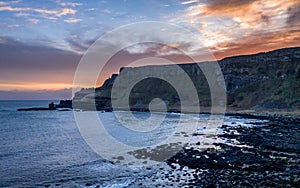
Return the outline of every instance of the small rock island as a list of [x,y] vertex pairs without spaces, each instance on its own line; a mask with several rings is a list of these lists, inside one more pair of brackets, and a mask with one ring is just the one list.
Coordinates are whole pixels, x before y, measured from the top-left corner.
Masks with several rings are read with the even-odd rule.
[[65,110],[72,109],[72,100],[61,100],[59,104],[54,104],[54,102],[52,102],[47,106],[49,107],[41,107],[25,108],[20,108],[16,110],[18,111],[36,111],[53,110],[57,110],[61,108],[64,108]]

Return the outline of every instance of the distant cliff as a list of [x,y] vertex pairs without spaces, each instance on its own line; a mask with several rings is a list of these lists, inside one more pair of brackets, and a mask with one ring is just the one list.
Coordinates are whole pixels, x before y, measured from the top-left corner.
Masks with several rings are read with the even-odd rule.
[[[224,58],[218,62],[222,70],[225,79],[227,96],[227,106],[231,108],[242,109],[253,109],[257,110],[272,109],[300,109],[300,47],[274,50],[270,52]],[[181,100],[176,91],[169,83],[161,79],[153,78],[148,78],[136,84],[130,92],[129,103],[131,108],[140,110],[147,109],[149,102],[154,98],[160,98],[167,104],[168,110],[173,110],[180,109],[180,104]],[[75,94],[73,101],[74,108],[95,109],[95,103],[98,110],[111,108],[111,89],[118,75],[114,73],[111,78],[107,79],[101,87],[97,88],[83,89]],[[178,65],[189,75],[194,84],[198,94],[201,107],[210,107],[211,103],[211,96],[207,81],[201,69],[194,63],[182,64]],[[152,69],[158,68],[162,74],[174,74],[174,78],[177,74],[171,71],[173,65],[160,65],[155,66],[150,66],[130,68],[121,68],[121,75],[123,71],[134,72],[138,70],[141,72],[146,72]],[[210,62],[203,62],[204,64]]]

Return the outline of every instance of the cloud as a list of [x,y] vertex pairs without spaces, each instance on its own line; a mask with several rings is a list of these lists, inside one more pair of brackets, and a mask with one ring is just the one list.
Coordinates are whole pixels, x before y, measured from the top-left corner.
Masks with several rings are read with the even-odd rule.
[[96,40],[96,38],[87,40],[87,39],[80,38],[77,36],[81,36],[83,35],[75,34],[71,34],[70,37],[65,39],[65,40],[71,48],[74,51],[78,53],[84,53]]
[[[195,40],[195,34],[191,38],[191,34],[187,34],[183,31],[181,33],[181,28],[177,28],[180,30],[172,30],[166,25],[159,27],[167,27],[165,28],[155,28],[162,31],[157,32],[153,32],[154,30],[152,24],[144,25],[143,24],[132,28],[126,28],[124,31],[121,27],[120,33],[116,35],[112,33],[113,36],[101,43],[96,43],[96,48],[101,48],[101,52],[105,54],[109,54],[111,49],[115,49],[121,47],[119,46],[124,46],[124,49],[120,49],[128,56],[150,55],[159,57],[162,56],[170,56],[172,55],[177,56],[184,53],[175,48],[178,48],[186,53],[185,55],[196,55],[201,54],[207,51],[199,40]],[[80,52],[85,52],[92,43],[85,43],[86,40],[79,39],[84,37],[86,35],[80,34],[76,35],[81,37],[75,39],[70,37],[66,40],[71,48],[75,51]],[[146,41],[143,43],[137,43],[137,41]],[[170,33],[174,33],[174,35],[170,35]],[[89,40],[93,42],[96,40]],[[150,41],[156,41],[154,43]]]
[[45,88],[53,90],[56,90],[68,88],[73,88],[73,84],[68,84],[58,83],[60,84],[54,83],[47,83],[29,82],[15,82],[9,83],[1,82],[0,80],[0,86],[1,90],[5,91],[20,90],[40,90],[41,88]]
[[107,31],[111,31],[112,29],[110,26],[103,24],[97,26],[97,28],[82,24],[78,24],[77,26],[78,26],[76,30],[73,30],[69,32],[67,37],[64,40],[71,50],[75,52],[75,53],[82,54],[101,36]]
[[13,25],[9,25],[6,27],[13,28],[20,27],[22,25],[16,24],[11,24]]
[[[233,0],[229,1],[213,0],[208,4],[198,9],[199,16],[214,17],[218,17],[221,19],[231,19],[233,22],[238,23],[241,28],[250,29],[260,29],[270,25],[270,29],[278,26],[282,27],[282,20],[286,19],[291,9],[294,14],[293,10],[297,10],[298,5],[300,2],[295,1],[283,0],[252,0],[254,1],[246,0]],[[197,10],[197,6],[195,9]]]
[[28,22],[34,24],[38,24],[40,21],[41,20],[35,19],[27,19]]
[[83,4],[82,3],[68,2],[64,2],[59,5],[64,6],[72,6],[70,7],[82,6]]
[[[226,1],[222,0],[208,0],[206,1],[200,1],[199,3],[189,5],[184,11],[184,13],[170,19],[173,23],[178,23],[195,28],[201,33],[204,44],[214,50],[218,55],[218,57],[224,57],[225,52],[233,55],[232,51],[236,50],[245,52],[247,49],[246,41],[250,44],[257,43],[256,50],[254,50],[255,45],[251,46],[251,50],[254,51],[262,50],[259,45],[265,46],[266,50],[273,48],[287,47],[296,43],[289,40],[294,37],[285,33],[291,33],[292,30],[299,29],[300,7],[300,1],[280,0],[230,0]],[[269,42],[273,45],[268,45],[258,42],[259,41]],[[276,32],[281,34],[274,38],[269,36],[274,36]],[[237,46],[243,50],[234,49],[234,46]],[[220,56],[220,52],[224,52],[224,54]],[[228,44],[234,45],[232,46],[226,44]]]
[[13,12],[16,11],[14,12],[19,11],[28,11],[32,9],[28,8],[17,8],[9,6],[2,6],[1,8],[0,6],[0,11],[11,11]]
[[33,9],[34,12],[36,12],[44,14],[56,15],[55,16],[59,17],[67,15],[73,15],[78,11],[73,9],[68,8],[64,8],[60,10],[55,10],[39,9]]
[[0,63],[0,67],[1,83],[24,83],[24,85],[34,83],[46,84],[45,85],[46,88],[39,87],[37,88],[43,89],[47,89],[49,83],[64,84],[71,84],[73,80],[73,76],[81,56],[75,53],[68,51],[66,51],[47,46],[35,44],[29,42],[25,43],[20,42],[8,37],[1,37],[0,41],[0,52],[1,56]]
[[112,10],[107,9],[103,9],[105,10],[101,11],[107,14],[113,13],[110,11]]
[[76,23],[81,21],[81,19],[69,18],[70,19],[65,19],[64,22],[71,23]]
[[249,0],[239,1],[235,0],[231,1],[224,1],[214,0],[207,4],[199,4],[191,6],[187,9],[186,19],[197,21],[197,19],[204,19],[202,18],[211,19],[219,19],[220,21],[224,20],[229,19],[233,22],[239,23],[241,27],[249,28],[258,24],[258,22],[260,26],[262,22],[266,21],[267,16],[266,15],[266,11],[262,11],[263,7],[256,3],[256,1],[247,1]]
[[28,13],[18,12],[20,13],[16,13],[15,16],[18,17],[28,17],[30,15]]
[[198,0],[188,0],[190,1],[185,1],[180,3],[180,4],[185,5],[191,4],[194,3],[198,3],[200,1]]
[[296,1],[282,0],[275,1],[271,0],[233,0],[229,1],[217,0],[212,0],[207,3],[200,3],[196,5],[190,6],[186,9],[186,13],[180,16],[177,20],[184,20],[195,23],[205,20],[218,21],[218,19],[220,24],[222,20],[226,26],[226,20],[230,23],[237,23],[241,27],[246,29],[249,28],[255,29],[256,28],[263,27],[267,24],[274,24],[280,19],[284,19],[286,16],[288,8],[289,9],[297,4]]
[[52,16],[45,16],[43,17],[53,22],[56,22],[57,18]]
[[300,25],[300,1],[298,4],[293,7],[290,7],[288,10],[288,17],[286,21],[286,22],[288,25],[289,26]]
[[58,17],[70,14],[73,15],[78,11],[73,9],[67,8],[65,8],[63,9],[55,15],[59,16]]
[[0,0],[0,4],[1,6],[6,5],[9,3],[1,1]]
[[16,4],[22,1],[23,0],[12,0],[14,1],[10,1],[10,3]]
[[90,8],[85,10],[89,11],[95,11],[97,9],[95,8]]
[[0,100],[52,100],[71,99],[72,97],[72,90],[70,89],[62,89],[60,90],[41,90],[29,91],[23,90],[5,91],[1,91],[0,89]]
[[[170,45],[166,44],[148,43],[143,43],[139,44],[136,44],[128,47],[124,49],[122,49],[132,55],[139,54],[150,54],[154,56],[161,56],[176,55],[180,55],[181,53],[180,51],[175,48],[181,46],[182,47],[185,45],[179,44],[176,47],[171,44]],[[190,46],[190,44],[187,44],[187,46]]]
[[150,53],[154,48],[156,52],[160,47],[159,47],[160,45],[152,43],[144,43],[142,44],[137,44],[130,46],[125,49],[124,50],[128,52],[130,54],[139,54]]
[[256,1],[258,0],[231,0],[227,1],[221,0],[210,0],[209,2],[208,0],[207,6],[206,6],[208,10],[212,10],[221,11],[219,10],[223,11],[229,9],[236,9],[247,6],[246,7],[250,5]]
[[296,30],[291,30],[288,32],[285,31],[273,32],[272,31],[264,33],[260,33],[252,34],[251,36],[247,37],[240,38],[240,40],[224,42],[217,45],[217,49],[214,54],[218,59],[223,58],[227,56],[231,56],[245,54],[256,53],[264,51],[268,51],[273,50],[278,48],[289,47],[295,47],[299,46],[300,42],[300,29]]
[[40,9],[31,9],[35,12],[37,12],[43,14],[47,14],[58,15],[59,13],[59,11],[55,10]]
[[31,11],[43,14],[53,15],[57,17],[59,17],[69,15],[74,15],[77,11],[77,10],[69,8],[65,8],[58,10],[38,9],[40,8],[23,8],[17,7],[5,6],[1,6],[0,9],[0,11],[20,12],[23,11]]

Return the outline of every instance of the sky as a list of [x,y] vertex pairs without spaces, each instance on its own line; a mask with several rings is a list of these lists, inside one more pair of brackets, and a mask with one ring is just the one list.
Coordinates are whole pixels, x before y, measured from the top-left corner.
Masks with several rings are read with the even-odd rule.
[[[82,56],[98,38],[121,26],[137,22],[150,21],[159,21],[178,25],[200,35],[203,44],[208,47],[217,59],[237,55],[249,54],[281,48],[300,46],[300,0],[169,0],[162,1],[156,0],[91,0],[87,1],[79,0],[43,0],[39,1],[33,0],[8,0],[0,2],[0,100],[13,99],[70,99],[74,75],[77,66]],[[140,57],[149,49],[157,49],[149,45],[121,52],[112,67],[107,72],[103,72],[99,80],[99,84],[112,73],[120,68],[118,61],[131,61],[131,56]],[[179,40],[176,44],[167,44],[173,48],[180,46],[190,49],[197,49],[197,44],[187,39]],[[177,57],[176,62],[186,62],[183,58]],[[156,38],[160,37],[153,33],[149,37]],[[167,55],[175,55],[171,49]],[[160,46],[164,51],[166,46]]]

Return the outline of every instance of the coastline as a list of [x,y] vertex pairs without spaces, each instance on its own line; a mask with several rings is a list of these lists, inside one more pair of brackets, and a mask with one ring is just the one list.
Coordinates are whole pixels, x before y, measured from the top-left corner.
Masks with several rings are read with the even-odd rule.
[[[300,162],[299,158],[300,150],[299,139],[298,134],[300,130],[300,122],[299,118],[285,114],[281,115],[276,111],[266,113],[239,109],[228,108],[228,112],[224,115],[240,118],[238,119],[251,119],[253,126],[249,127],[241,125],[233,120],[231,125],[224,125],[221,127],[222,133],[214,136],[218,139],[225,139],[226,143],[214,143],[213,147],[198,151],[197,147],[206,144],[200,139],[206,135],[196,134],[194,136],[199,138],[199,145],[194,145],[189,148],[184,148],[177,154],[165,162],[162,166],[144,167],[144,171],[147,171],[147,176],[141,172],[140,176],[128,183],[128,187],[142,187],[161,186],[163,185],[172,187],[177,186],[228,187],[284,187],[282,186],[297,187],[300,183]],[[101,186],[103,182],[88,182],[83,183],[86,187],[93,186]],[[52,180],[44,186],[63,185],[61,182],[52,182]],[[209,111],[203,108],[203,113],[207,115]],[[265,120],[259,123],[255,123],[256,119]],[[284,111],[279,112],[284,113]]]
[[[258,110],[250,109],[235,108],[231,107],[227,107],[224,115],[229,116],[239,116],[249,118],[249,117],[256,118],[264,119],[289,118],[293,118],[300,119],[300,109],[262,109]],[[66,109],[72,110],[95,111],[110,112],[114,110],[111,106],[107,106],[99,108],[90,104],[89,104],[87,109],[86,106],[80,106],[73,107],[72,100],[61,100],[57,105],[52,102],[46,107],[42,107],[20,108],[16,110],[21,111],[33,111],[54,110],[61,109],[68,110]],[[130,107],[130,111],[148,112],[150,107],[146,106],[139,106],[141,107],[133,106],[135,107]],[[182,113],[179,106],[175,107],[170,107],[166,112],[175,113]],[[210,107],[200,107],[201,110],[199,114],[212,114]],[[162,107],[157,106],[151,110],[159,112],[163,112],[166,110]],[[183,112],[184,113],[196,113],[196,109],[190,108],[192,110]],[[121,110],[123,111],[127,109],[123,108],[119,108],[115,110]],[[218,115],[218,112],[213,114]],[[221,111],[217,109],[216,111]],[[224,113],[220,113],[221,115]]]

